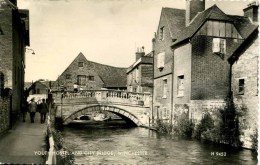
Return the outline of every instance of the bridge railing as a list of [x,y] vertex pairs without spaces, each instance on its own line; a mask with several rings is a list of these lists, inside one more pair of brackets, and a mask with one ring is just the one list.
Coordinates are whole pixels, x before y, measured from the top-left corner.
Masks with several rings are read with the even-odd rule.
[[61,98],[65,100],[67,100],[79,98],[86,98],[85,100],[86,102],[88,98],[91,98],[98,102],[103,102],[107,104],[111,103],[114,104],[123,104],[136,105],[149,107],[151,103],[151,94],[149,93],[141,93],[131,92],[116,90],[83,90],[79,92],[67,91],[63,92],[56,92],[54,93],[56,98]]

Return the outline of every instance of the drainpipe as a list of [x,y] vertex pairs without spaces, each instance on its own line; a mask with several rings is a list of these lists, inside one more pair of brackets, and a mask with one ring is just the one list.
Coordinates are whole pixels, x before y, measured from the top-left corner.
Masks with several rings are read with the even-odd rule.
[[228,94],[228,98],[229,100],[232,96],[232,70],[233,62],[229,62],[230,66],[229,64],[230,68],[229,73],[229,85]]

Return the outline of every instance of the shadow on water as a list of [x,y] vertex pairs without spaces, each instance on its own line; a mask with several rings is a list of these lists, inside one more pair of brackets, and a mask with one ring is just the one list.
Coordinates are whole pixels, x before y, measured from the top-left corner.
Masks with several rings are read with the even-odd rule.
[[128,124],[128,123],[123,120],[116,120],[102,121],[86,120],[88,121],[77,122],[73,122],[67,125],[67,127],[71,128],[80,129],[108,129],[112,128],[119,129],[126,129],[133,128],[133,126]]

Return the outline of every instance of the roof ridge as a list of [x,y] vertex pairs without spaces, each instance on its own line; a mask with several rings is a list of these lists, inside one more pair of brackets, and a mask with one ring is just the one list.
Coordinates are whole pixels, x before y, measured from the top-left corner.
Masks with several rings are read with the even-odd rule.
[[89,62],[101,65],[115,68],[122,69],[126,69],[128,67],[117,67],[109,65],[96,62],[88,60],[88,62]]

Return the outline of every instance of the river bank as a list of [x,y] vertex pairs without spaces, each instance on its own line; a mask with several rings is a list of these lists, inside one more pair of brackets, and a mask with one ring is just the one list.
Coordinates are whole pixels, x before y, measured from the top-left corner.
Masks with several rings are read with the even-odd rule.
[[139,127],[134,127],[130,128],[121,123],[118,127],[109,124],[72,126],[65,127],[62,133],[64,140],[64,144],[71,149],[75,154],[75,163],[80,164],[138,164],[176,164],[181,165],[192,164],[232,164],[241,165],[248,164],[253,165],[257,164],[257,158],[255,154],[249,150],[242,150],[228,147],[224,145],[220,145],[204,142],[202,143],[198,141],[166,134],[160,134],[155,131]]

